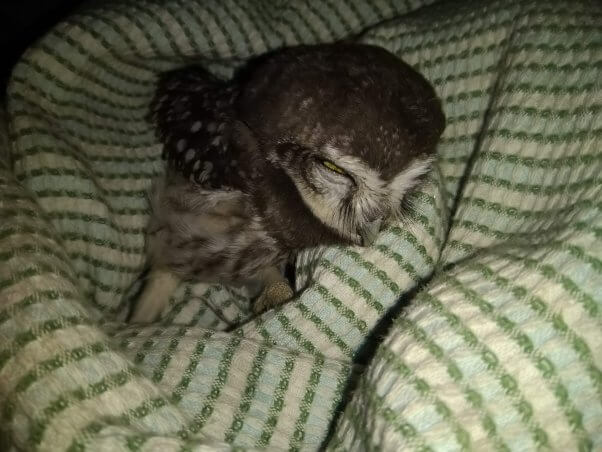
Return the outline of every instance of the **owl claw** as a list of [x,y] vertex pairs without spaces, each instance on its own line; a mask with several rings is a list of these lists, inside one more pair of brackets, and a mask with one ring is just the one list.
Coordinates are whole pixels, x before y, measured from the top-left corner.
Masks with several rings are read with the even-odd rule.
[[253,304],[253,310],[255,314],[260,314],[289,300],[293,297],[294,293],[289,284],[283,281],[278,281],[266,287],[258,298]]
[[174,274],[170,272],[161,270],[153,270],[149,276],[147,285],[135,306],[128,323],[151,323],[157,321],[163,311],[169,303],[170,298],[180,282],[180,279]]

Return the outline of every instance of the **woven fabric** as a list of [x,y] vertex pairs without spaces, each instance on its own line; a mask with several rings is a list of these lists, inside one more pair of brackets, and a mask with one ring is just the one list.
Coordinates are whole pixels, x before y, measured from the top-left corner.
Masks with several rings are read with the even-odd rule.
[[[602,448],[602,84],[602,10],[596,2],[461,2],[329,0],[224,2],[171,0],[97,5],[68,18],[27,51],[15,69],[9,87],[7,113],[10,139],[0,154],[0,446],[16,450],[226,450],[230,448],[286,450],[344,449],[351,450],[592,450]],[[128,325],[123,322],[139,291],[145,266],[144,233],[149,214],[146,194],[153,179],[162,173],[161,149],[145,117],[159,72],[197,62],[225,78],[249,57],[283,45],[330,41],[360,34],[363,41],[383,46],[419,69],[440,93],[448,120],[434,174],[413,198],[414,212],[403,222],[386,229],[371,248],[324,248],[303,253],[298,259],[296,300],[254,319],[244,293],[226,287],[182,284],[156,325]]]

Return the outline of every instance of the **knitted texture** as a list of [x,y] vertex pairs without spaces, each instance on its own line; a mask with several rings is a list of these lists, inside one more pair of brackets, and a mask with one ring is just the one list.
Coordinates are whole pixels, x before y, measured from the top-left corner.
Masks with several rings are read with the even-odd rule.
[[[596,2],[461,2],[332,0],[296,2],[171,0],[97,5],[67,19],[26,52],[14,71],[9,88],[7,111],[9,134],[0,157],[0,450],[226,450],[230,448],[288,450],[342,449],[355,450],[592,450],[602,448],[602,83],[602,10]],[[383,232],[371,248],[323,248],[302,253],[297,262],[297,298],[255,318],[244,292],[221,286],[183,283],[156,325],[128,325],[123,322],[140,289],[145,267],[144,234],[149,215],[147,194],[152,180],[164,172],[161,150],[145,117],[159,72],[197,62],[225,78],[249,57],[283,45],[331,41],[360,34],[363,41],[383,46],[416,67],[438,89],[448,121],[434,173],[413,199],[413,214]]]

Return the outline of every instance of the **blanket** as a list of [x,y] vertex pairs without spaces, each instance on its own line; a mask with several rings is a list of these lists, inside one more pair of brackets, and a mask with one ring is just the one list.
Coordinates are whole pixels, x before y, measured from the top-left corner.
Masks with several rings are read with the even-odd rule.
[[[249,0],[142,0],[90,4],[52,29],[23,55],[13,72],[8,90],[0,169],[0,450],[136,451],[283,450],[562,450],[602,450],[602,9],[597,1],[549,1],[307,0],[300,2]],[[157,324],[132,326],[124,321],[143,284],[145,229],[149,215],[147,194],[152,180],[164,172],[161,150],[145,117],[159,72],[188,64],[200,63],[219,76],[227,77],[248,58],[285,45],[333,41],[351,37],[384,47],[417,68],[434,85],[443,102],[447,123],[432,176],[412,198],[413,212],[403,221],[385,229],[370,248],[336,247],[307,250],[297,259],[295,300],[256,318],[243,291],[217,285],[181,284]]]

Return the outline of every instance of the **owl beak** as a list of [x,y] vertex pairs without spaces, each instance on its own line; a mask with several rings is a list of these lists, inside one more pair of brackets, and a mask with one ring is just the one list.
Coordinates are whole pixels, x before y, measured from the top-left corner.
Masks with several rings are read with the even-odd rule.
[[360,235],[362,240],[361,245],[364,246],[368,246],[372,245],[375,241],[380,231],[383,219],[379,218],[369,223],[360,231]]

